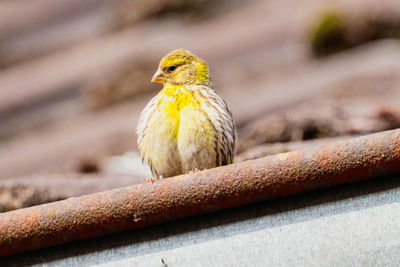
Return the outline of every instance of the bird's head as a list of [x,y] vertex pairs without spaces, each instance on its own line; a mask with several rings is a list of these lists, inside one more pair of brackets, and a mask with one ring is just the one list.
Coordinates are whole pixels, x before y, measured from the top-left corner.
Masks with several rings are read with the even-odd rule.
[[209,85],[210,83],[209,72],[207,63],[203,60],[193,54],[189,51],[182,49],[178,49],[173,51],[164,57],[161,61],[158,69],[152,78],[152,82],[165,83],[176,85],[190,84],[203,85]]

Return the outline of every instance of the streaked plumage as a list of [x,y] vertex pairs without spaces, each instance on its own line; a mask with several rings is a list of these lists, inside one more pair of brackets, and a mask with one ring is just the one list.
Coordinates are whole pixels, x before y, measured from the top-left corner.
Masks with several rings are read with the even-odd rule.
[[209,76],[207,63],[187,50],[179,49],[172,52],[162,59],[158,69],[152,81],[164,83],[164,87],[147,105],[141,114],[137,130],[139,151],[143,161],[149,165],[154,176],[168,177],[181,174],[196,169],[206,169],[229,164],[233,162],[234,152],[236,141],[236,129],[231,112],[222,97],[213,90]]

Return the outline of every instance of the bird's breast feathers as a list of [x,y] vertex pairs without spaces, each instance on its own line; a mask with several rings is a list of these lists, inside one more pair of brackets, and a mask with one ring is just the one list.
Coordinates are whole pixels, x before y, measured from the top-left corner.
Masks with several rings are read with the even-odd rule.
[[[184,166],[188,158],[197,158],[195,155],[203,150],[212,152],[209,156],[210,160],[216,163],[210,166],[218,166],[226,162],[221,158],[217,158],[218,150],[228,150],[228,145],[222,147],[221,142],[225,141],[234,145],[230,146],[234,149],[235,137],[235,127],[230,112],[225,103],[220,96],[216,94],[214,90],[205,86],[192,85],[190,86],[165,86],[163,90],[155,97],[150,102],[143,112],[141,116],[138,128],[139,144],[139,148],[145,161],[165,161],[165,159],[173,157],[175,162],[179,161]],[[228,151],[228,153],[233,155],[233,151]]]

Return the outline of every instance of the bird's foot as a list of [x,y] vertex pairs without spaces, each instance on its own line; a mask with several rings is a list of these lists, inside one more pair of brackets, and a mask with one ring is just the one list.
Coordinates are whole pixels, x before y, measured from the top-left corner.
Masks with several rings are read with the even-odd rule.
[[148,179],[144,179],[144,182],[149,182],[153,183],[157,181],[158,180],[164,179],[163,178],[163,176],[161,175],[158,177],[153,177]]
[[196,173],[200,172],[200,170],[196,168],[190,171],[185,172],[185,174]]

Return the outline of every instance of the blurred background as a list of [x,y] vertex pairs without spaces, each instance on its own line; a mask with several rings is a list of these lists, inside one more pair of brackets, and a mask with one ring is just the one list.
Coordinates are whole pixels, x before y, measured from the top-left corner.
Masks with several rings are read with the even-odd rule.
[[207,0],[73,0],[2,0],[0,4],[0,212],[141,182],[151,174],[142,165],[136,150],[136,128],[139,114],[146,104],[162,87],[158,84],[151,84],[150,80],[161,58],[174,49],[185,48],[208,61],[215,89],[222,94],[232,109],[238,126],[239,141],[236,162],[292,150],[347,137],[398,128],[400,123],[400,0],[341,0],[335,2],[324,0],[253,0],[249,1]]

